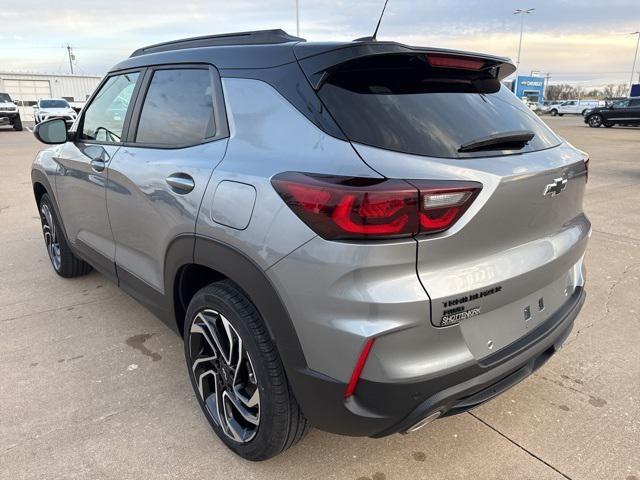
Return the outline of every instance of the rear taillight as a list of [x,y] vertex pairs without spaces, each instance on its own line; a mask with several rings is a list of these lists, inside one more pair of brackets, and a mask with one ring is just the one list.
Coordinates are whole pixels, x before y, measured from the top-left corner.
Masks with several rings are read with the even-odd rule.
[[465,212],[475,199],[481,188],[481,184],[474,182],[436,181],[411,181],[420,191],[420,211],[419,215],[420,233],[431,234],[443,231],[451,227]]
[[486,61],[481,59],[456,55],[442,54],[427,54],[426,58],[430,66],[435,67],[448,68],[464,70],[479,71],[486,65]]
[[320,175],[291,172],[287,172],[275,176],[272,180],[273,186],[287,204],[308,226],[325,239],[333,240],[348,239],[374,239],[410,237],[422,233],[436,233],[450,228],[460,217],[472,202],[481,188],[480,183],[448,181],[408,181]]

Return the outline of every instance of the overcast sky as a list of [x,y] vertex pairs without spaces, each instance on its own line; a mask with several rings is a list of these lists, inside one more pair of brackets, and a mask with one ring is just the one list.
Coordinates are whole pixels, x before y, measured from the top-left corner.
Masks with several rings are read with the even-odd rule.
[[[628,33],[640,30],[640,0],[525,0],[519,1],[493,0],[390,0],[378,37],[382,40],[394,40],[412,44],[462,49],[508,56],[516,60],[521,19],[513,14],[514,8],[536,8],[525,20],[525,32],[521,62],[522,72],[535,71],[550,72],[552,82],[569,81],[586,85],[600,85],[611,82],[624,83],[629,81],[636,39]],[[104,3],[85,0],[3,0],[0,6],[0,71],[25,71],[69,73],[65,44],[72,44],[77,60],[77,71],[81,73],[103,74],[114,64],[140,46],[178,38],[215,33],[272,28],[282,28],[295,35],[295,0],[110,0]],[[372,33],[384,0],[300,0],[300,35],[309,40],[349,40]]]

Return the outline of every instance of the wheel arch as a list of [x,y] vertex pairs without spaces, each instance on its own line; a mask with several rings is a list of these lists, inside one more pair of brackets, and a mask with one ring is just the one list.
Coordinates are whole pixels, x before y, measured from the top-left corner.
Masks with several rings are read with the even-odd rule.
[[307,364],[291,318],[279,294],[262,269],[252,260],[233,246],[205,236],[184,235],[173,241],[168,250],[165,263],[165,295],[171,304],[169,308],[173,315],[174,329],[182,336],[184,319],[189,301],[200,288],[216,281],[224,279],[230,280],[251,299],[264,321],[270,336],[276,345],[288,374],[294,370],[306,369]]

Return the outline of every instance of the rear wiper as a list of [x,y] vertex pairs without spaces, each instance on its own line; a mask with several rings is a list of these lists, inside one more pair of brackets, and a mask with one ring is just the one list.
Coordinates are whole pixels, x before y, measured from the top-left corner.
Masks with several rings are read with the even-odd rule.
[[524,130],[522,131],[503,132],[480,138],[462,145],[457,151],[461,153],[466,152],[471,152],[495,150],[519,150],[525,147],[534,137],[535,133]]

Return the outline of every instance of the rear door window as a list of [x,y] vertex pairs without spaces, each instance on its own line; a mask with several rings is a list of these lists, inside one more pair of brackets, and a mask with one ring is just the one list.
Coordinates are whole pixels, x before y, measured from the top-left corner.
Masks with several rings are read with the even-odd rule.
[[[353,60],[340,66],[331,73],[319,91],[319,95],[349,139],[359,143],[405,153],[446,158],[459,158],[523,153],[550,148],[562,143],[530,109],[495,78],[486,78],[476,72],[431,67],[423,55],[381,55]],[[460,152],[461,146],[492,136],[525,131],[535,134],[525,147],[511,150]]]
[[214,116],[213,88],[211,74],[207,68],[190,68],[188,69],[164,69],[155,71],[148,88],[140,116],[135,141],[138,143],[172,147],[195,145],[215,135],[216,128]]

